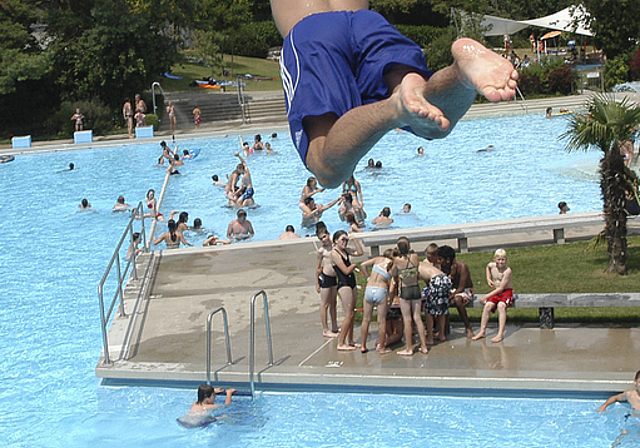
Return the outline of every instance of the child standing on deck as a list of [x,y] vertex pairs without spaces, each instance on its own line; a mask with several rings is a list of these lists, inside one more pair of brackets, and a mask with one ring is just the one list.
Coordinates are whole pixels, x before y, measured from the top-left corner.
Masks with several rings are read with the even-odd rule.
[[490,314],[498,310],[499,317],[498,319],[499,327],[498,334],[490,341],[496,343],[503,341],[507,317],[506,311],[508,307],[512,306],[513,302],[512,270],[507,265],[507,255],[505,249],[497,249],[494,255],[494,261],[488,264],[486,270],[487,282],[490,287],[494,288],[492,291],[480,299],[480,303],[485,303],[481,319],[481,327],[479,333],[472,340],[478,340],[486,337],[486,330]]

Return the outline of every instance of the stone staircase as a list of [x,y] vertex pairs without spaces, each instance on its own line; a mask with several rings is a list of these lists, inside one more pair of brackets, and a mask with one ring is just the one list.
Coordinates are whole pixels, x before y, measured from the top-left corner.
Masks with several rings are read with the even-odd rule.
[[[263,123],[272,125],[276,124],[281,125],[287,122],[284,96],[283,92],[255,92],[245,93],[245,120],[243,124],[243,112],[238,100],[237,92],[177,92],[167,93],[165,97],[165,104],[159,107],[165,107],[169,100],[175,107],[178,124],[177,133],[193,130],[194,125],[192,112],[196,105],[202,110],[202,120],[201,129],[214,129],[223,122],[227,125],[232,124],[239,126],[246,124],[256,124]],[[169,132],[169,124],[168,119],[165,115],[161,123],[159,133]]]

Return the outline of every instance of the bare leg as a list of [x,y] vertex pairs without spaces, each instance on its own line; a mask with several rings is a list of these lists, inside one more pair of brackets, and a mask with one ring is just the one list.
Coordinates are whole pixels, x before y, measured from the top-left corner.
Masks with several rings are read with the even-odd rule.
[[434,316],[431,314],[427,312],[426,317],[426,330],[427,334],[426,341],[427,345],[433,345],[434,343]]
[[445,332],[446,319],[447,315],[443,314],[438,314],[440,315],[436,315],[436,317],[438,324],[438,328],[440,328],[438,339],[439,341],[444,342],[447,340]]
[[422,320],[421,309],[421,304],[420,300],[411,300],[412,309],[412,313],[413,319],[416,325],[420,341],[420,352],[424,354],[428,354],[428,349],[426,339],[424,324]]
[[331,294],[329,301],[329,315],[331,319],[332,325],[332,332],[337,334],[339,330],[337,319],[337,286],[333,286],[335,287],[330,288]]
[[337,348],[338,350],[345,351],[355,350],[356,347],[347,343],[347,338],[350,337],[352,338],[353,332],[354,308],[353,303],[353,289],[347,286],[340,288],[338,293],[342,301],[344,314],[344,319],[341,328]]
[[408,68],[400,66],[391,70],[386,76],[386,81],[392,94],[388,99],[354,108],[339,118],[334,114],[328,114],[306,118],[303,124],[310,140],[306,163],[322,185],[329,188],[335,188],[351,174],[358,162],[386,132],[398,127],[408,126],[418,135],[427,138],[444,138],[472,105],[477,91],[493,102],[510,99],[515,93],[518,74],[507,60],[471,39],[460,39],[453,44],[452,51],[455,63],[435,73],[428,81]]
[[501,342],[504,338],[504,334],[506,325],[507,315],[506,308],[507,310],[506,304],[500,301],[497,306],[499,318],[498,317],[499,327],[498,333],[495,337],[491,339],[491,342],[496,343]]
[[[387,309],[386,298],[378,303],[377,311],[378,333],[379,342],[376,348],[378,352],[382,354],[392,351],[387,348],[386,334],[387,336],[387,322],[386,317]],[[364,341],[363,346],[364,348]]]
[[321,306],[320,311],[321,317],[321,321],[323,328],[323,336],[326,337],[333,338],[338,337],[337,333],[330,331],[328,325],[328,310],[330,307],[330,300],[334,299],[332,292],[333,288],[322,288],[320,292],[321,300]]
[[373,304],[365,299],[363,305],[364,309],[361,327],[361,352],[364,353],[368,352],[367,345],[366,345],[369,333],[369,328],[373,312]]
[[462,296],[455,296],[453,300],[458,312],[464,323],[466,331],[466,336],[470,339],[474,337],[474,333],[472,329],[470,321],[467,314],[466,307],[466,303]]
[[413,332],[412,325],[412,317],[411,302],[400,298],[400,306],[403,318],[404,327],[404,331],[406,346],[405,350],[399,351],[397,353],[402,356],[409,356],[413,355],[413,347],[412,336]]
[[481,319],[481,326],[478,334],[473,337],[472,340],[478,340],[486,337],[486,330],[490,316],[490,315],[496,305],[491,302],[487,302],[484,307]]

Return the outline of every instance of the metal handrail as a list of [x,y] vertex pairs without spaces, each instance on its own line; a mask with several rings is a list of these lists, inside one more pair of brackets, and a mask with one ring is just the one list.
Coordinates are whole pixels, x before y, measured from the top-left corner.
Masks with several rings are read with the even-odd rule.
[[[516,85],[516,91],[520,96],[522,100],[523,104],[521,107],[523,107],[525,111],[525,113],[528,113],[528,107],[525,99],[520,89]],[[517,101],[517,95],[513,98]]]
[[[107,327],[114,309],[119,298],[118,311],[118,316],[122,317],[126,316],[123,298],[124,294],[122,285],[127,281],[127,276],[131,268],[134,279],[138,281],[138,274],[135,261],[137,256],[136,249],[133,243],[134,224],[140,217],[141,225],[141,234],[143,241],[143,247],[146,247],[146,241],[147,237],[145,232],[144,207],[141,201],[134,210],[133,209],[131,218],[115,249],[110,261],[98,286],[98,291],[104,354],[105,364],[110,364],[108,342]],[[107,310],[105,312],[104,291],[104,286],[114,266],[114,264],[117,271],[118,279],[116,290]],[[123,271],[120,261],[120,251],[127,236],[129,236],[130,245],[128,251],[128,259]]]
[[211,354],[211,324],[213,316],[219,312],[222,312],[223,318],[225,337],[227,356],[227,365],[232,365],[232,359],[230,342],[228,322],[227,313],[224,307],[219,307],[211,312],[208,316],[207,321],[207,333],[206,356],[206,362],[207,384],[211,384],[210,374]]
[[162,88],[160,83],[158,82],[153,82],[151,87],[152,91],[153,110],[155,115],[157,116],[157,109],[156,100],[155,87],[158,87],[159,89],[162,93],[162,95],[166,97],[166,95]]
[[263,289],[252,296],[251,301],[250,328],[250,355],[249,370],[251,393],[252,399],[255,395],[254,378],[255,338],[255,301],[258,296],[262,295],[263,299],[265,318],[265,325],[266,329],[269,354],[269,366],[273,366],[273,354],[268,307],[267,295]]
[[246,124],[247,120],[246,119],[245,104],[244,89],[243,78],[240,74],[237,77],[237,86],[238,102],[240,106],[242,114],[242,124]]

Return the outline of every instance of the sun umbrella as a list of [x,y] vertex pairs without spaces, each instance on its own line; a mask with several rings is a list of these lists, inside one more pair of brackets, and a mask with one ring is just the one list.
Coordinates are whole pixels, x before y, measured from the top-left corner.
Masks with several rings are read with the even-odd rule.
[[542,36],[540,39],[540,40],[544,40],[556,37],[562,34],[562,32],[560,31],[550,31]]

